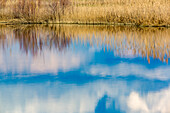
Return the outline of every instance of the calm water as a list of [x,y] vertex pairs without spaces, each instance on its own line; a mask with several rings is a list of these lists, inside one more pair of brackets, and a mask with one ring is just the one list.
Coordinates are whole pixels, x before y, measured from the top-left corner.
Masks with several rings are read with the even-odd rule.
[[170,29],[162,28],[144,28],[122,27],[90,26],[56,26],[42,26],[38,25],[32,26],[1,26],[0,27],[0,113],[170,113],[170,66],[168,61],[170,60]]

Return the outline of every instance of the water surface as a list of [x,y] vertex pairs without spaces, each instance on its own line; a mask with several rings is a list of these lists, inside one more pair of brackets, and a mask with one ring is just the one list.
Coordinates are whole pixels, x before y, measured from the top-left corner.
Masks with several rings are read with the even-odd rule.
[[0,113],[170,113],[170,67],[169,63],[170,55],[170,29],[164,28],[146,28],[102,26],[92,26],[54,25],[8,26],[1,25],[0,28]]

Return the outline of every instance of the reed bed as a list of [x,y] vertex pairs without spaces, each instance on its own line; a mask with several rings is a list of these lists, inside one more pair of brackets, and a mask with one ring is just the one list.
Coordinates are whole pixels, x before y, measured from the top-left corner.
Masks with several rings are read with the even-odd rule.
[[122,57],[128,57],[129,53],[132,57],[139,56],[147,59],[149,64],[151,58],[155,59],[159,59],[160,61],[168,63],[168,59],[170,58],[170,29],[162,28],[150,28],[146,29],[133,27],[122,27],[116,26],[118,27],[98,26],[69,26],[71,25],[63,26],[39,26],[33,25],[35,26],[18,26],[20,27],[14,26],[8,27],[4,26],[0,26],[0,49],[7,49],[17,42],[20,46],[20,49],[27,54],[29,51],[34,57],[39,53],[43,52],[44,49],[50,49],[55,46],[56,51],[61,52],[65,52],[72,44],[76,46],[76,45],[81,43],[83,46],[89,45],[98,48],[102,49],[102,51],[110,51],[114,53],[114,55]]
[[169,26],[170,24],[170,0],[0,0],[0,20],[4,20],[13,23],[23,22],[24,23],[70,23],[91,24],[123,24],[143,26]]

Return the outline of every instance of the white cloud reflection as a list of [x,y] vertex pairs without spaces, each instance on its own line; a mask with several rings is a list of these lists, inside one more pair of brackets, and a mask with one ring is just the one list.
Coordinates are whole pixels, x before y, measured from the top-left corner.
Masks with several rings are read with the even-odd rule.
[[124,77],[132,75],[132,76],[141,77],[149,79],[167,80],[169,80],[170,78],[169,74],[170,72],[170,66],[162,66],[155,68],[147,69],[149,68],[147,68],[143,65],[137,64],[121,63],[120,64],[112,65],[114,66],[100,65],[101,64],[97,65],[93,65],[89,68],[85,70],[85,72],[90,74],[94,76],[100,76],[104,77],[109,75],[113,77]]
[[35,56],[34,57],[28,53],[28,54],[23,53],[23,52],[16,47],[12,47],[16,49],[12,53],[8,50],[6,51],[1,49],[0,52],[0,72],[4,74],[8,73],[17,74],[15,73],[20,74],[20,75],[17,76],[22,77],[23,75],[21,74],[26,74],[43,73],[52,73],[58,75],[56,74],[60,71],[65,72],[70,71],[74,69],[80,68],[80,65],[86,64],[90,59],[92,54],[89,54],[87,57],[86,51],[77,50],[76,52],[74,51],[69,50],[64,52],[59,52],[54,49],[50,50],[48,49],[44,49],[44,51],[40,53],[40,52]]
[[[100,99],[106,95],[109,97],[104,107],[108,108],[115,107],[118,110],[123,111],[129,113],[170,113],[169,105],[170,107],[170,87],[160,90],[154,92],[144,93],[141,94],[138,90],[142,85],[138,83],[134,83],[129,87],[126,82],[120,81],[105,81],[97,81],[87,84],[80,86],[67,84],[55,83],[48,83],[38,84],[34,85],[34,84],[28,85],[30,84],[1,85],[0,96],[0,112],[5,113],[69,113],[91,113],[95,112],[96,107]],[[115,101],[116,105],[114,107],[112,102]]]
[[135,113],[170,113],[170,86],[169,88],[161,90],[162,91],[148,93],[147,95],[141,96],[140,97],[139,93],[135,92],[131,92],[130,96],[128,97],[127,104],[130,109],[130,112]]
[[66,53],[61,53],[53,51],[45,50],[47,51],[44,51],[43,55],[40,55],[40,54],[33,59],[30,68],[31,66],[31,72],[37,73],[35,72],[42,73],[56,73],[60,70],[65,71],[63,72],[68,71],[75,68],[79,68],[81,64],[85,63],[85,61],[89,60],[85,58],[87,57],[86,56],[82,54],[84,53],[80,51],[76,53],[74,53],[70,51],[64,52]]

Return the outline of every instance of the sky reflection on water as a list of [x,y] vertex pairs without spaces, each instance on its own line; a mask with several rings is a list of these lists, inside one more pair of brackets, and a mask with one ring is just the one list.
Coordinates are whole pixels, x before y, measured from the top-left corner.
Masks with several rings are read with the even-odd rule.
[[161,29],[148,28],[144,29],[140,28],[95,26],[0,26],[1,31],[0,32],[0,113],[72,113],[120,113],[166,113],[170,112],[170,65],[168,64],[170,49],[170,29],[161,28]]

